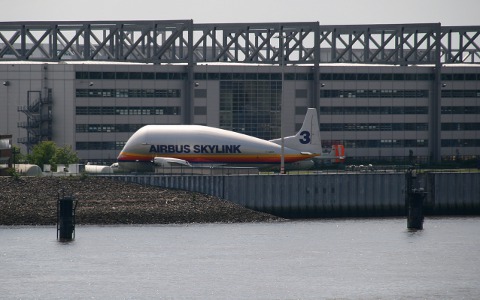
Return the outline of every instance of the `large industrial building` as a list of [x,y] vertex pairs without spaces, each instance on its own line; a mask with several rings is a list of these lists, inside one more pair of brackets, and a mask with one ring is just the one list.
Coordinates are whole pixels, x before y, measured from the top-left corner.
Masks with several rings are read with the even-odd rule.
[[323,26],[317,23],[194,24],[191,20],[181,21],[77,22],[34,22],[0,23],[0,134],[13,136],[13,141],[26,153],[41,140],[53,140],[58,146],[71,145],[83,162],[112,163],[131,134],[145,124],[200,124],[232,130],[265,139],[280,137],[294,134],[300,127],[308,107],[317,107],[323,145],[344,144],[348,159],[367,161],[397,161],[438,162],[450,160],[480,159],[480,26],[460,27],[446,27],[436,24]]

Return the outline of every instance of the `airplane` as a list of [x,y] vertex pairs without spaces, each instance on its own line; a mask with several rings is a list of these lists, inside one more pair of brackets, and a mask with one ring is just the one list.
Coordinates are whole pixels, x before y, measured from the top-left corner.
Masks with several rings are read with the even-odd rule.
[[[117,158],[115,169],[124,172],[148,172],[154,171],[155,166],[167,167],[172,166],[230,166],[257,167],[261,170],[276,169],[280,168],[282,148],[282,139],[266,140],[235,132],[217,128],[200,125],[146,125],[135,132],[128,140]],[[315,164],[314,160],[323,159],[344,160],[344,150],[343,145],[334,145],[331,152],[325,153],[322,148],[316,109],[308,108],[302,127],[295,135],[283,138],[283,149],[285,166],[285,170],[298,169],[311,169]]]

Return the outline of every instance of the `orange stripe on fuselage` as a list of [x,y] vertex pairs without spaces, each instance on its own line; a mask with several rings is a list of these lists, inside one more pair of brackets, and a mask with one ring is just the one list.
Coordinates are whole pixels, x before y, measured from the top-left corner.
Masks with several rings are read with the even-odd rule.
[[[281,154],[204,154],[200,155],[192,154],[177,154],[173,153],[169,154],[139,154],[135,153],[121,152],[118,157],[118,161],[150,161],[157,157],[168,157],[182,159],[192,163],[279,163],[281,159]],[[286,163],[291,163],[310,158],[312,158],[316,155],[290,154],[285,154],[284,159]]]

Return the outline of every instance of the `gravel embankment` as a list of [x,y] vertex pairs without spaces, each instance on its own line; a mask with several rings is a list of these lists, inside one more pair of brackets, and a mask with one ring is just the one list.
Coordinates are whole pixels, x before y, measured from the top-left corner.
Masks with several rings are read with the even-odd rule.
[[99,177],[21,177],[18,181],[11,177],[0,177],[0,225],[49,225],[56,224],[56,208],[59,191],[63,190],[67,196],[72,194],[78,202],[76,213],[76,224],[166,224],[170,223],[259,222],[279,221],[281,218],[247,209],[228,201],[222,200],[212,196],[184,191],[164,189],[156,187],[121,182]]

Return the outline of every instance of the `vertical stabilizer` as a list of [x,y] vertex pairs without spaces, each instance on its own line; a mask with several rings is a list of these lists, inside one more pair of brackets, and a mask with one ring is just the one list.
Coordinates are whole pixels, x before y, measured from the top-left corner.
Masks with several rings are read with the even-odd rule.
[[[308,108],[304,121],[301,128],[295,136],[284,137],[284,146],[288,148],[293,149],[304,152],[309,152],[315,154],[322,154],[322,149],[317,112],[315,108]],[[281,145],[281,138],[270,141],[277,144]]]

